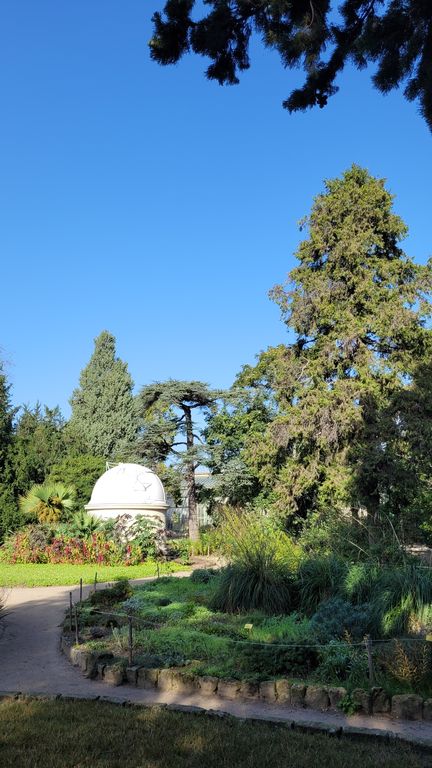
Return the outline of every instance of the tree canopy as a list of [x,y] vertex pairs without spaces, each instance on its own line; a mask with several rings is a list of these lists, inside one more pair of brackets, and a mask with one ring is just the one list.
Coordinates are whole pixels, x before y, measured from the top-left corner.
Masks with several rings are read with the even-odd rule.
[[138,397],[138,410],[141,416],[141,449],[143,457],[155,466],[157,462],[171,456],[179,467],[186,483],[188,504],[189,534],[191,539],[197,539],[199,534],[197,514],[197,492],[195,478],[195,471],[201,462],[202,455],[199,448],[201,440],[200,430],[194,415],[197,410],[204,414],[215,409],[216,403],[223,393],[210,389],[207,384],[197,381],[168,380],[164,382],[156,382],[143,388]]
[[204,5],[193,0],[166,0],[163,13],[156,11],[153,16],[154,32],[149,44],[152,58],[162,65],[175,64],[189,51],[209,58],[211,62],[205,76],[222,84],[238,84],[240,73],[250,67],[249,47],[252,35],[257,32],[266,47],[278,51],[284,68],[302,68],[305,75],[304,84],[290,94],[282,105],[291,112],[315,106],[324,107],[330,97],[338,91],[337,78],[349,61],[361,70],[370,64],[376,65],[372,83],[384,94],[403,85],[406,98],[411,101],[416,100],[427,123],[432,129],[432,6],[429,0],[344,0],[341,5],[331,0],[206,0]]
[[411,470],[423,466],[423,491],[429,489],[426,480],[432,457],[430,419],[431,397],[430,376],[432,341],[428,323],[431,313],[432,267],[415,264],[398,245],[407,232],[405,225],[392,209],[392,197],[381,179],[372,178],[366,170],[354,166],[341,177],[327,182],[325,192],[316,198],[307,221],[308,237],[300,244],[297,254],[299,264],[290,274],[286,285],[274,287],[271,295],[281,308],[283,320],[295,335],[295,342],[263,352],[256,368],[248,371],[250,381],[266,377],[276,396],[280,411],[259,440],[249,440],[244,453],[263,485],[276,491],[276,508],[283,514],[291,514],[299,522],[314,510],[365,508],[371,521],[387,509],[397,519],[422,489],[422,474]]
[[69,433],[80,449],[79,453],[88,453],[106,458],[128,458],[133,450],[137,428],[137,422],[132,391],[133,383],[125,363],[116,356],[116,344],[114,336],[104,330],[95,340],[95,350],[89,362],[80,374],[80,386],[73,393],[70,401],[72,413],[68,428]]

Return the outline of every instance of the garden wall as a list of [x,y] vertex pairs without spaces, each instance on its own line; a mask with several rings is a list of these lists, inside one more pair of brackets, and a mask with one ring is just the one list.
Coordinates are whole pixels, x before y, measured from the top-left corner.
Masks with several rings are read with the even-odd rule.
[[[279,706],[300,707],[323,711],[336,710],[347,694],[346,688],[294,683],[287,679],[272,680],[255,683],[244,681],[220,679],[216,677],[191,675],[185,671],[173,668],[153,669],[137,665],[126,666],[123,662],[116,661],[111,653],[90,651],[75,645],[73,637],[64,633],[61,638],[61,649],[73,665],[79,667],[85,677],[101,680],[107,684],[118,686],[124,683],[139,688],[174,692],[186,695],[198,693],[204,696],[218,696],[225,700],[260,701]],[[388,696],[382,688],[372,688],[371,692],[358,688],[351,692],[350,701],[357,713],[386,715],[399,719],[432,721],[432,699],[424,700],[421,696],[410,694]]]

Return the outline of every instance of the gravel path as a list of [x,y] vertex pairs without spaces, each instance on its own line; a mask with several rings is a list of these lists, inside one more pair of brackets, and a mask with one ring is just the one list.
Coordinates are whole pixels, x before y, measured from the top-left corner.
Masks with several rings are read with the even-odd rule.
[[[6,625],[0,637],[0,692],[60,694],[79,697],[108,697],[119,702],[128,701],[150,704],[164,703],[174,706],[194,706],[228,713],[238,717],[282,721],[320,727],[343,728],[345,732],[367,729],[373,733],[388,733],[432,746],[432,723],[395,721],[383,716],[356,716],[347,717],[341,713],[325,712],[273,706],[259,702],[226,701],[216,697],[203,697],[199,693],[181,697],[175,693],[143,690],[125,686],[115,688],[108,686],[102,682],[85,679],[76,668],[72,667],[59,650],[59,626],[63,619],[65,609],[68,604],[70,587],[43,587],[39,588],[11,588],[6,595],[7,610],[11,612],[6,620]],[[73,590],[74,602],[78,597],[78,590]],[[91,586],[83,588],[85,597]]]

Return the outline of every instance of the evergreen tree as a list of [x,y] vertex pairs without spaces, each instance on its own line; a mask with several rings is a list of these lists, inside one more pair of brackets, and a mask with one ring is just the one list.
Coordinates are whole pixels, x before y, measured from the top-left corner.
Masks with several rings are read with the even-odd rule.
[[24,494],[33,484],[40,484],[44,482],[53,465],[61,460],[67,451],[64,438],[64,420],[58,407],[51,409],[46,406],[42,408],[38,402],[33,409],[26,406],[22,408],[16,423],[13,445],[13,466],[16,486],[20,494]]
[[291,111],[302,110],[315,105],[322,107],[337,90],[336,79],[349,61],[361,70],[372,62],[378,65],[372,81],[383,94],[404,84],[406,99],[419,101],[421,111],[432,129],[432,6],[428,0],[344,0],[341,5],[329,0],[207,0],[204,4],[191,0],[166,0],[163,14],[156,12],[153,17],[154,34],[150,42],[151,58],[164,65],[177,63],[187,52],[194,52],[211,60],[205,75],[221,84],[238,84],[240,72],[250,68],[249,46],[252,35],[257,32],[266,47],[278,51],[285,68],[303,67],[306,77],[304,85],[292,93],[283,106]]
[[141,449],[143,457],[152,466],[170,456],[174,458],[181,471],[187,485],[189,535],[192,540],[197,539],[199,535],[197,500],[197,490],[195,480],[195,471],[202,461],[201,438],[194,414],[198,411],[205,414],[213,410],[222,393],[211,389],[203,382],[169,380],[165,382],[156,382],[143,388],[138,397],[138,409],[142,419],[141,432]]
[[299,521],[314,511],[362,509],[366,513],[370,533],[385,513],[392,515],[392,523],[400,532],[405,510],[413,504],[415,494],[428,491],[427,476],[431,463],[431,381],[432,341],[427,322],[431,314],[432,267],[416,265],[397,245],[408,231],[400,218],[392,212],[392,197],[381,180],[371,177],[366,170],[354,166],[340,178],[326,182],[326,191],[315,199],[310,217],[305,222],[310,233],[297,250],[299,265],[290,273],[288,285],[276,287],[271,294],[281,309],[283,319],[297,339],[291,345],[270,349],[262,355],[254,376],[261,379],[264,372],[275,393],[280,410],[260,441],[249,440],[245,455],[265,487],[276,489],[278,511]]
[[0,543],[4,538],[5,534],[19,525],[21,521],[21,515],[18,509],[17,496],[12,461],[13,433],[13,420],[15,412],[11,405],[10,396],[10,386],[7,381],[3,367],[0,362]]
[[222,499],[227,503],[234,506],[243,506],[259,498],[261,502],[262,484],[245,461],[244,450],[248,441],[260,440],[267,426],[276,416],[276,408],[272,394],[266,386],[254,377],[253,386],[248,386],[248,369],[246,365],[242,372],[236,379],[231,389],[220,408],[209,413],[204,434],[209,457],[207,464],[212,471],[214,484],[211,490],[207,492],[213,502],[217,502]]
[[116,356],[116,338],[104,330],[95,340],[95,350],[88,364],[80,374],[80,387],[74,391],[70,401],[72,413],[68,428],[69,435],[81,453],[88,453],[105,458],[129,459],[133,452],[137,428],[134,401],[132,393],[133,383],[125,363]]

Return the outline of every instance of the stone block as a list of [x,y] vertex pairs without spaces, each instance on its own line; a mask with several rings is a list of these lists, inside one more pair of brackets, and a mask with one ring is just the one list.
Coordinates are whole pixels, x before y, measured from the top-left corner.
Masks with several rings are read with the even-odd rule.
[[396,695],[392,697],[391,704],[391,710],[392,716],[399,719],[414,720],[421,720],[423,715],[422,713],[423,705],[422,697],[412,694],[407,694],[403,695]]
[[373,687],[371,693],[371,711],[374,713],[386,713],[390,712],[391,706],[391,701],[389,696],[382,688],[378,687]]
[[275,681],[264,681],[259,684],[259,698],[269,703],[274,703],[276,700],[276,688]]
[[432,699],[431,698],[427,699],[423,702],[423,719],[428,721],[432,721]]
[[275,685],[276,687],[276,692],[277,700],[279,704],[291,704],[291,691],[292,685],[289,680],[285,679],[281,679],[276,681]]
[[197,688],[196,676],[186,673],[182,673],[181,671],[173,670],[172,673],[172,690],[182,694],[191,694],[196,692]]
[[217,692],[220,697],[232,700],[234,700],[240,697],[240,690],[241,686],[240,681],[236,680],[219,680]]
[[160,689],[165,691],[172,690],[172,669],[168,668],[160,669],[157,681],[157,685]]
[[356,708],[356,711],[361,713],[370,714],[371,706],[370,696],[368,692],[363,689],[358,688],[353,690],[351,696],[353,702]]
[[136,665],[132,665],[127,667],[125,672],[126,678],[127,683],[131,685],[135,686],[137,685],[137,681],[138,671],[140,667]]
[[304,703],[306,690],[306,685],[298,683],[294,683],[291,687],[291,703],[295,706],[299,706],[304,707]]
[[124,678],[124,669],[119,665],[106,665],[104,669],[103,676],[104,682],[110,685],[117,686],[122,685]]
[[219,678],[212,676],[203,676],[198,678],[198,687],[203,695],[212,695],[216,693],[218,688]]
[[151,689],[155,688],[158,684],[158,681],[160,670],[156,669],[151,669],[143,667],[139,667],[137,671],[137,682],[136,684],[138,688]]
[[329,696],[330,708],[337,709],[340,702],[346,695],[348,693],[344,687],[328,687],[327,691]]
[[249,700],[254,700],[258,699],[259,695],[259,687],[257,683],[250,682],[246,681],[242,681],[240,688],[240,695],[242,699]]
[[330,702],[327,690],[326,688],[319,686],[311,685],[306,688],[305,697],[305,705],[310,708],[317,710],[324,710],[328,709]]

